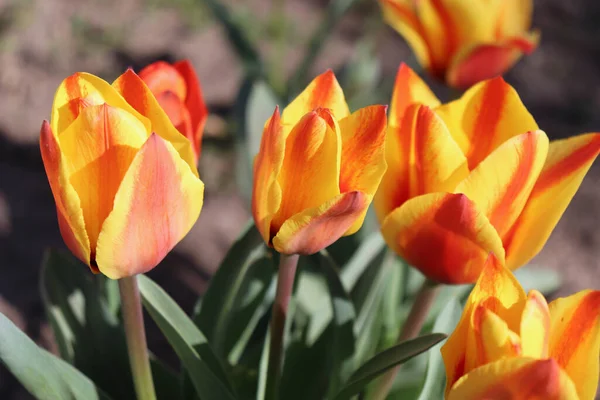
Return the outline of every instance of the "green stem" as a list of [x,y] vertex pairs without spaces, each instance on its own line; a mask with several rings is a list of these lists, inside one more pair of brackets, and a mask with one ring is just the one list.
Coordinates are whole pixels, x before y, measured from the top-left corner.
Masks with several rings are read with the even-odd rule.
[[[423,283],[417,294],[409,314],[402,328],[397,341],[399,343],[415,338],[420,332],[426,320],[431,307],[439,291],[440,285],[436,283],[426,279]],[[373,400],[385,400],[389,393],[392,387],[397,374],[400,368],[400,364],[389,371],[380,378],[371,398]]]
[[276,295],[273,306],[270,330],[270,341],[265,396],[265,400],[273,400],[278,398],[279,383],[283,362],[283,345],[285,326],[289,301],[291,297],[299,256],[297,255],[282,255],[280,257]]
[[124,278],[118,280],[121,300],[122,314],[124,323],[131,370],[134,382],[136,394],[138,400],[156,400],[156,396],[149,361],[140,296],[137,283],[136,276]]

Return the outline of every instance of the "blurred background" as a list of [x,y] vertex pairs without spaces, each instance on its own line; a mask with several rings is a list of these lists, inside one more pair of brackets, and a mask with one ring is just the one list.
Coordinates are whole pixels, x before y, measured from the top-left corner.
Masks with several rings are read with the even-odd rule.
[[[39,270],[45,247],[64,247],[57,225],[54,203],[39,154],[38,140],[41,121],[49,117],[54,92],[62,79],[76,71],[88,71],[111,81],[130,66],[137,71],[152,61],[190,59],[196,69],[211,115],[206,127],[199,171],[206,185],[205,205],[199,220],[187,238],[151,274],[188,312],[249,216],[246,192],[250,184],[246,147],[256,145],[256,135],[242,143],[239,131],[262,125],[276,103],[297,93],[313,76],[331,67],[341,82],[352,110],[369,103],[388,103],[396,70],[402,60],[417,69],[410,50],[396,32],[384,25],[376,1],[278,0],[228,0],[217,3],[211,0],[0,0],[0,310],[36,341],[52,350],[54,346],[39,296]],[[504,78],[515,87],[542,129],[554,140],[600,129],[600,3],[590,0],[536,0],[533,27],[542,30],[541,47],[525,58]],[[556,296],[566,295],[585,288],[600,288],[600,163],[595,163],[547,245],[533,263],[552,268],[562,275],[563,283]],[[26,399],[30,398],[4,370],[0,369],[0,399]],[[150,331],[150,348],[161,348],[161,335]],[[429,81],[442,99],[450,97],[441,84]],[[249,101],[253,117],[248,118],[239,111]],[[229,19],[229,30],[218,20]]]

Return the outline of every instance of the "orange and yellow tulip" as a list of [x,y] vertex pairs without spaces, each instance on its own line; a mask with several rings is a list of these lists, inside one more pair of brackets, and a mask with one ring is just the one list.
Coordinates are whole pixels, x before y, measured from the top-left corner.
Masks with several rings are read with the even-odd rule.
[[202,206],[204,185],[198,177],[193,150],[189,141],[177,131],[146,85],[132,70],[128,70],[111,85],[98,77],[85,73],[76,73],[63,81],[56,92],[50,122],[44,121],[41,130],[40,145],[43,161],[56,204],[59,227],[65,243],[74,254],[94,271],[115,279],[146,272],[156,266],[164,257],[188,232],[198,217]]
[[548,305],[542,294],[534,289],[527,295],[512,273],[498,261],[496,257],[490,255],[477,282],[466,303],[463,314],[456,328],[441,350],[445,365],[447,378],[446,395],[447,400],[511,399],[578,400],[593,400],[598,386],[600,347],[600,291],[587,290],[568,297],[555,300]]
[[533,0],[454,1],[450,0],[379,0],[386,22],[402,35],[412,49],[419,64],[435,77],[446,81],[449,85],[460,88],[467,88],[476,83],[502,74],[513,66],[522,55],[531,53],[537,46],[539,39],[538,31],[530,32],[533,4]]
[[600,133],[590,133],[551,143],[524,106],[515,90],[500,78],[479,83],[470,89],[458,100],[442,105],[425,84],[413,71],[403,65],[399,69],[391,105],[386,144],[387,171],[375,197],[374,203],[384,238],[391,248],[431,279],[445,283],[470,283],[475,282],[490,251],[512,270],[524,265],[541,250],[600,151]]
[[140,71],[139,76],[144,81],[156,98],[161,106],[177,129],[192,142],[192,146],[195,153],[196,163],[200,157],[203,132],[208,113],[203,97],[200,84],[192,64],[186,59],[172,64],[162,61],[152,63]]
[[341,237],[356,232],[362,224],[368,207],[386,168],[384,149],[386,118],[386,107],[377,105],[363,108],[351,114],[341,89],[332,71],[328,71],[314,79],[303,92],[285,108],[281,116],[277,108],[265,125],[259,152],[255,159],[252,210],[256,225],[266,243],[282,254],[312,254],[328,246]]

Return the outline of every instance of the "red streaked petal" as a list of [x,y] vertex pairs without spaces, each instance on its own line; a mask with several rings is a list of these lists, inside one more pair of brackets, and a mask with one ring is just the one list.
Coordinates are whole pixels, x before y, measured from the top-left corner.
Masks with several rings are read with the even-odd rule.
[[536,290],[532,290],[529,294],[523,311],[520,328],[521,342],[523,352],[523,356],[538,358],[548,358],[548,352],[550,329],[550,315],[548,305],[543,295]]
[[139,76],[145,83],[155,96],[168,92],[173,94],[182,101],[186,100],[187,92],[187,86],[185,81],[176,68],[170,64],[164,61],[157,61],[145,67],[139,72]]
[[189,60],[182,60],[175,63],[174,66],[186,82],[187,88],[187,95],[185,103],[190,116],[193,132],[193,146],[199,156],[201,152],[202,137],[206,120],[208,116],[208,111],[202,93],[200,82],[192,65]]
[[403,62],[398,69],[393,91],[390,109],[389,126],[400,126],[402,118],[407,108],[412,104],[416,103],[423,104],[430,107],[437,107],[440,103],[436,96],[422,79],[409,67]]

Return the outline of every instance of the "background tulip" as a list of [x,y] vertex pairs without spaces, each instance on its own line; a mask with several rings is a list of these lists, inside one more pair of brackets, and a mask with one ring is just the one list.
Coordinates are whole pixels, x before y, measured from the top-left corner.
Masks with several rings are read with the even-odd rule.
[[483,82],[470,89],[458,100],[442,105],[415,73],[403,64],[399,70],[392,100],[386,145],[387,169],[375,198],[375,207],[386,241],[391,248],[431,279],[446,283],[466,283],[475,281],[489,252],[494,252],[511,270],[522,266],[540,251],[571,200],[600,150],[600,133],[587,134],[549,143],[545,133],[540,131],[514,89],[500,78]]
[[192,146],[195,153],[196,163],[200,157],[203,131],[208,114],[203,98],[200,84],[192,64],[186,59],[172,64],[162,61],[158,61],[147,66],[139,72],[139,76],[151,90],[161,106],[177,129],[192,142]]
[[111,85],[101,79],[87,73],[77,73],[64,80],[57,90],[52,109],[51,122],[42,123],[40,145],[44,164],[56,204],[60,231],[69,249],[95,272],[100,272],[113,279],[130,276],[150,270],[185,236],[199,215],[202,204],[203,184],[198,177],[191,143],[177,131],[143,81],[130,69]]
[[434,76],[445,81],[451,86],[466,88],[480,81],[503,74],[524,54],[529,54],[536,48],[539,38],[538,32],[529,32],[533,7],[533,0],[498,0],[488,1],[480,0],[467,2],[450,0],[379,0],[386,22],[401,34],[412,49],[419,63]]
[[266,124],[259,151],[254,163],[254,181],[252,205],[254,220],[266,243],[285,254],[312,254],[328,246],[342,236],[352,234],[360,228],[371,200],[386,168],[384,149],[386,118],[386,106],[369,106],[350,114],[341,89],[333,73],[329,71],[317,77],[294,101],[286,107],[280,117],[278,108]]
[[468,299],[462,316],[455,330],[442,348],[447,377],[446,395],[448,399],[517,398],[567,399],[592,400],[595,396],[598,382],[600,349],[600,291],[583,291],[568,297],[555,300],[548,306],[543,295],[533,289],[527,296],[510,271],[502,265],[495,256],[490,255],[476,284]]

